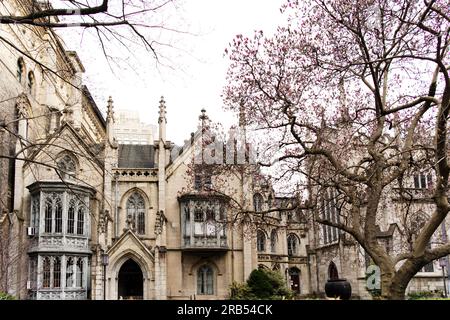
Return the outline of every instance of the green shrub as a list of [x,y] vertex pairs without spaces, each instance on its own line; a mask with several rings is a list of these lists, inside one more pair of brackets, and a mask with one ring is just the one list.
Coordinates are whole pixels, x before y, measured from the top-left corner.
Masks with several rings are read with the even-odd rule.
[[412,292],[408,293],[408,299],[411,300],[417,300],[435,298],[440,297],[442,296],[442,292],[438,291],[420,291],[418,292]]
[[0,300],[15,300],[15,297],[6,293],[2,292],[0,292]]
[[269,300],[285,299],[289,299],[293,297],[293,292],[286,287],[283,276],[279,272],[261,269],[257,269],[252,271],[246,283],[241,284],[234,282],[230,287],[230,299],[239,300],[244,300],[265,299]]
[[245,283],[241,283],[233,282],[230,287],[230,299],[235,300],[255,300],[256,298],[254,294],[251,291],[250,287]]

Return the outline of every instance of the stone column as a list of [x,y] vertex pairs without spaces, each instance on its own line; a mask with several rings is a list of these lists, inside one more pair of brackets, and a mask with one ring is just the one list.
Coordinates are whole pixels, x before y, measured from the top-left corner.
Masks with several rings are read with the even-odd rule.
[[[20,95],[17,99],[17,103],[16,107],[18,112],[18,134],[19,138],[17,139],[15,151],[16,151],[17,158],[26,158],[26,153],[20,152],[27,143],[27,118],[28,114],[27,111],[28,103],[27,99],[25,95]],[[17,210],[22,217],[23,215],[22,210],[23,189],[24,185],[23,176],[23,169],[24,161],[22,160],[16,159],[15,164],[14,191],[14,210]]]

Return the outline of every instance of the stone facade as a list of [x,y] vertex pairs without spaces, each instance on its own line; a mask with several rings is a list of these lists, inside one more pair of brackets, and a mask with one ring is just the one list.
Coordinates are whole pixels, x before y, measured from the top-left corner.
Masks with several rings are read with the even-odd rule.
[[[244,282],[255,267],[277,270],[283,274],[289,287],[299,295],[322,293],[332,261],[341,276],[350,279],[355,297],[369,297],[365,285],[365,259],[361,249],[342,235],[330,230],[330,242],[322,244],[320,226],[307,220],[304,211],[283,210],[293,203],[293,199],[277,197],[271,187],[256,175],[249,173],[239,179],[225,173],[210,177],[209,186],[222,185],[221,194],[203,192],[192,172],[190,164],[202,135],[202,127],[188,139],[184,148],[175,152],[174,144],[167,140],[166,131],[170,129],[164,98],[159,104],[158,134],[138,138],[140,144],[123,143],[123,122],[117,126],[112,98],[107,103],[107,111],[105,119],[81,79],[84,68],[76,53],[69,50],[51,29],[0,25],[0,35],[16,46],[20,52],[5,42],[0,42],[0,142],[0,189],[0,234],[1,238],[0,289],[24,299],[225,299],[231,282]],[[239,201],[242,210],[273,211],[263,220],[256,218],[237,225],[229,223],[236,211],[226,194]],[[421,290],[439,288],[438,273],[420,273],[411,285],[411,289]],[[26,13],[26,1],[6,0],[1,4],[10,12]],[[395,219],[386,219],[386,226],[393,224]],[[204,111],[201,116],[202,124],[206,118]]]

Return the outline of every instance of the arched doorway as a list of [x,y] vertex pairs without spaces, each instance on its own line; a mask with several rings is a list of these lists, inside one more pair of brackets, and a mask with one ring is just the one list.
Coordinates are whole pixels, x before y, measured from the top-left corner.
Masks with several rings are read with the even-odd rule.
[[300,270],[298,269],[299,268],[293,267],[289,269],[289,273],[290,283],[291,290],[297,294],[301,293],[300,292]]
[[139,300],[143,299],[143,275],[141,269],[137,263],[133,259],[128,259],[122,266],[119,271],[118,284],[118,295],[119,299],[130,300]]
[[334,262],[331,261],[328,268],[328,276],[329,280],[335,280],[339,279],[338,269],[337,268]]

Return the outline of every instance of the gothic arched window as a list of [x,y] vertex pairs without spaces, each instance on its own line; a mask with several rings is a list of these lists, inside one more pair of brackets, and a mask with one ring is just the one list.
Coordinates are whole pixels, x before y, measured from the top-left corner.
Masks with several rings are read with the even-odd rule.
[[257,251],[260,252],[264,252],[265,250],[265,246],[266,238],[265,234],[262,230],[258,230],[257,233]]
[[[339,223],[339,215],[338,196],[335,190],[329,189],[324,191],[322,198],[322,217],[323,219],[333,223]],[[335,242],[338,240],[338,228],[328,225],[322,224],[322,230],[323,244],[327,244]]]
[[45,198],[44,224],[44,233],[62,233],[62,212],[63,208],[61,194],[55,193]]
[[36,196],[32,198],[32,205],[31,218],[30,225],[35,228],[37,234],[39,230],[39,220],[40,204],[40,200],[39,196]]
[[57,162],[57,168],[58,166],[60,176],[64,179],[75,175],[76,173],[76,163],[75,158],[68,154],[64,154]]
[[145,234],[145,205],[144,198],[139,193],[135,192],[128,198],[126,206],[127,210],[127,219],[131,219],[132,223],[133,229],[135,229],[138,234]]
[[58,198],[55,198],[55,209],[54,207],[55,215],[55,233],[61,233],[62,231],[62,210],[63,210],[62,206],[62,202],[60,197],[56,197]]
[[263,198],[261,194],[257,193],[253,196],[254,211],[257,212],[261,212],[262,210],[263,202]]
[[83,287],[83,274],[84,260],[83,262],[82,258],[78,258],[78,260],[76,264],[76,268],[77,272],[76,277],[76,287]]
[[197,294],[202,295],[210,295],[214,294],[214,273],[212,268],[208,265],[203,265],[198,269],[197,274]]
[[17,62],[17,78],[20,83],[22,83],[22,81],[25,69],[25,64],[23,59],[21,58],[19,58]]
[[28,74],[28,80],[27,84],[28,92],[31,96],[34,96],[35,84],[35,79],[34,74],[31,70]]
[[339,279],[339,275],[338,270],[334,262],[331,261],[328,268],[328,276],[329,280],[335,280]]
[[61,287],[61,258],[59,257],[55,257],[53,261],[53,288],[57,288]]
[[271,252],[274,253],[276,252],[277,240],[277,232],[274,228],[274,230],[272,230],[271,235],[271,240],[270,238],[271,244]]
[[51,269],[51,265],[50,258],[48,257],[44,257],[43,260],[43,273],[42,277],[43,277],[42,283],[42,287],[44,288],[48,288],[50,287]]
[[73,199],[72,198],[69,202],[68,212],[67,223],[67,233],[70,234],[74,234],[75,215],[75,200]]
[[85,210],[83,206],[81,206],[78,208],[77,219],[77,234],[79,235],[83,235],[84,233],[84,226],[85,214]]
[[299,242],[298,237],[294,234],[289,234],[287,238],[288,250],[288,256],[292,256],[297,255],[298,251],[298,246]]
[[47,233],[51,233],[52,231],[52,200],[51,198],[47,198],[45,202],[45,208],[44,227],[44,232]]
[[68,257],[66,263],[66,287],[73,287],[74,281],[73,283],[74,275],[74,270],[73,272],[74,264],[74,260],[72,257]]

